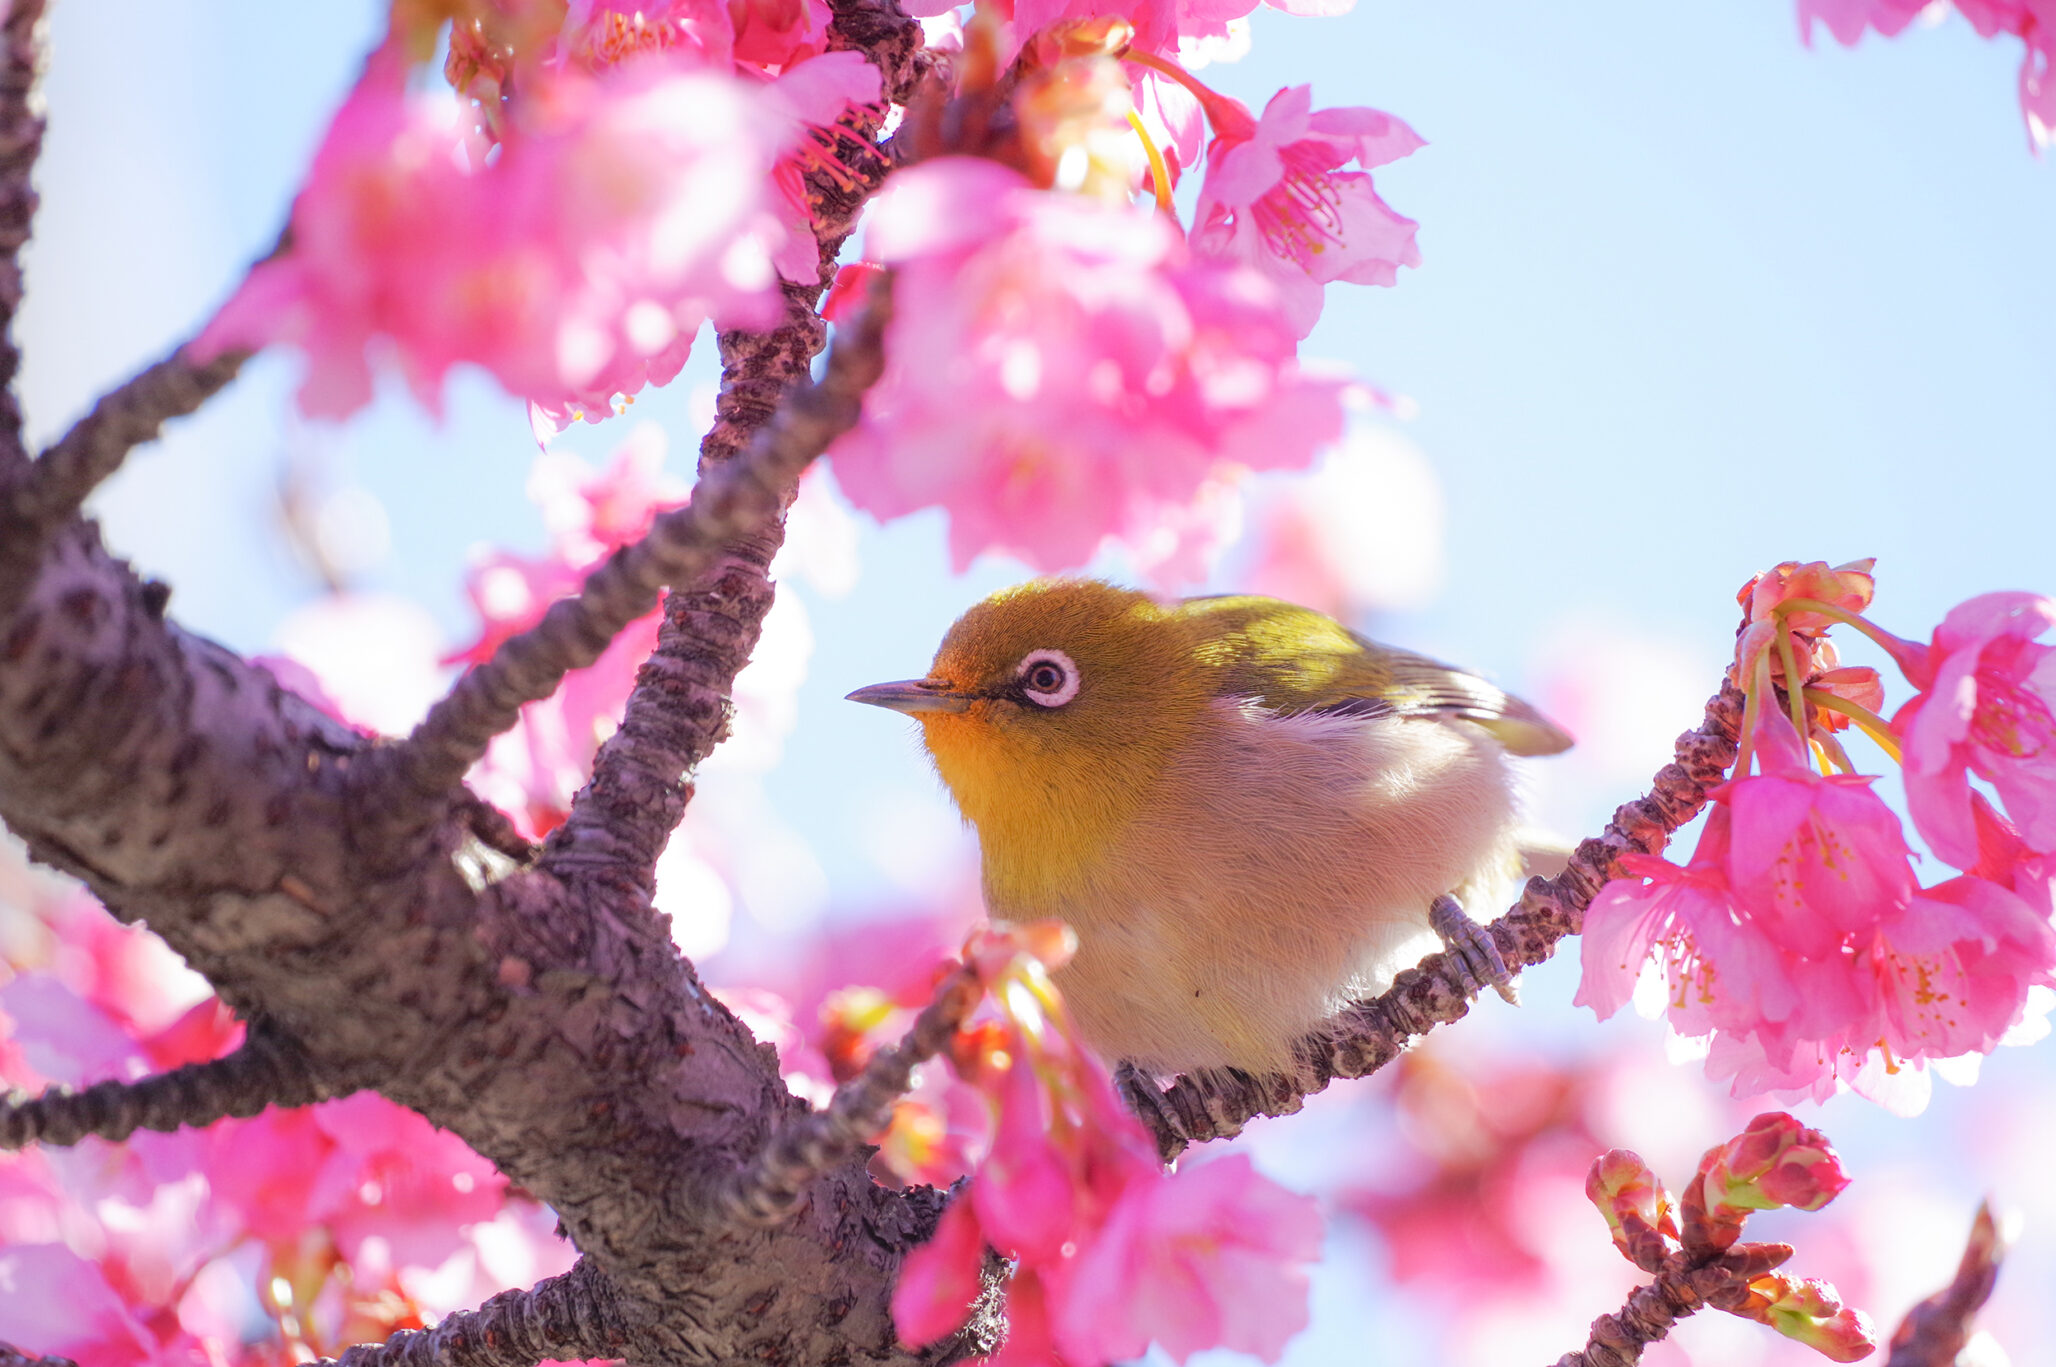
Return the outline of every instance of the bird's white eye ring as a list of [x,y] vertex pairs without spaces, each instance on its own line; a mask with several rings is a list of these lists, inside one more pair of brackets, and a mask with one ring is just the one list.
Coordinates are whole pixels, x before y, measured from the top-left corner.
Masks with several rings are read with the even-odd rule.
[[1053,708],[1065,705],[1077,696],[1081,679],[1076,665],[1066,653],[1053,649],[1039,649],[1025,656],[1017,671],[1017,678],[1026,697],[1039,706]]

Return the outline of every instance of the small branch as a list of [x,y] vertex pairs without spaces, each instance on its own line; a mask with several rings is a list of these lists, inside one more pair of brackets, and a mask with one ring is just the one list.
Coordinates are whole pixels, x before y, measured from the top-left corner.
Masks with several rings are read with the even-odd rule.
[[0,1341],[0,1367],[79,1367],[72,1359],[53,1356],[37,1356],[19,1349],[4,1341]]
[[80,1091],[55,1087],[34,1098],[0,1100],[0,1150],[16,1150],[35,1143],[68,1147],[91,1135],[119,1143],[139,1128],[161,1132],[206,1126],[226,1117],[248,1118],[273,1105],[294,1107],[312,1104],[333,1094],[315,1079],[297,1046],[270,1031],[253,1028],[242,1046],[222,1059],[184,1066],[133,1082],[103,1081]]
[[630,1337],[629,1327],[617,1311],[618,1298],[587,1261],[582,1260],[569,1272],[540,1282],[533,1289],[504,1292],[484,1302],[478,1310],[454,1313],[432,1329],[401,1331],[378,1345],[361,1345],[345,1350],[339,1359],[321,1359],[306,1367],[533,1367],[542,1361],[622,1358]]
[[1632,1292],[1620,1311],[1594,1319],[1585,1349],[1563,1355],[1553,1367],[1630,1367],[1639,1361],[1644,1347],[1665,1337],[1676,1322],[1708,1307],[1732,1309],[1747,1298],[1750,1282],[1784,1264],[1794,1253],[1790,1245],[1774,1243],[1749,1243],[1721,1252],[1683,1250],[1672,1254],[1652,1282]]
[[784,488],[859,417],[862,397],[883,369],[882,334],[890,299],[881,291],[832,347],[823,379],[790,391],[775,417],[741,458],[708,471],[686,506],[659,517],[643,540],[620,549],[589,576],[578,595],[553,604],[537,626],[504,641],[490,660],[468,672],[404,742],[383,752],[383,768],[402,775],[412,795],[427,798],[446,795],[483,754],[492,739],[516,724],[521,706],[550,696],[567,672],[593,663],[623,627],[655,607],[659,589],[700,574],[727,543],[755,530],[784,511]]
[[51,537],[77,514],[90,492],[117,470],[131,449],[156,438],[165,420],[190,414],[235,378],[248,353],[228,352],[201,366],[189,362],[182,348],[99,399],[94,408],[36,461],[16,467],[11,486],[0,483],[0,610],[32,583]]
[[2011,1243],[2010,1234],[2000,1228],[1987,1202],[1980,1203],[1963,1257],[1950,1285],[1910,1309],[1890,1341],[1890,1355],[1885,1367],[1952,1367],[1971,1337],[1975,1315],[1991,1296],[2001,1264]]
[[25,464],[22,443],[22,413],[13,388],[22,357],[11,336],[11,324],[24,298],[24,278],[19,254],[29,240],[39,199],[33,184],[33,171],[40,153],[45,126],[39,87],[46,56],[47,21],[44,0],[12,0],[0,25],[0,450],[6,450],[0,468]]
[[803,1117],[772,1134],[754,1161],[735,1173],[714,1192],[714,1201],[731,1219],[768,1226],[783,1221],[800,1207],[802,1191],[823,1173],[849,1159],[888,1124],[894,1103],[908,1091],[915,1067],[941,1052],[981,999],[984,992],[973,970],[961,965],[943,981],[900,1043],[874,1054],[860,1074],[839,1087],[826,1108]]
[[[1129,1068],[1117,1080],[1130,1106],[1154,1132],[1166,1162],[1193,1143],[1236,1135],[1252,1117],[1289,1115],[1332,1080],[1366,1076],[1395,1059],[1411,1040],[1466,1014],[1471,1000],[1452,955],[1438,952],[1400,975],[1381,997],[1349,1005],[1318,1032],[1298,1041],[1294,1073],[1254,1075],[1237,1070],[1207,1070],[1180,1077],[1166,1090]],[[1661,852],[1671,835],[1703,809],[1707,789],[1719,783],[1736,757],[1742,694],[1726,682],[1708,703],[1702,725],[1678,738],[1674,762],[1656,774],[1650,794],[1620,807],[1601,837],[1583,842],[1556,879],[1531,879],[1516,906],[1487,928],[1508,967],[1514,971],[1548,960],[1561,938],[1579,932],[1586,907],[1617,871],[1619,855],[1628,851]]]

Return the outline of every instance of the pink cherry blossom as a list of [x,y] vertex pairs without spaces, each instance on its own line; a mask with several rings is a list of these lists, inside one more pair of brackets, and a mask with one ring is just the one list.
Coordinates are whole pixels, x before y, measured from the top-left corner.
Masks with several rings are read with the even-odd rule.
[[1781,714],[1766,712],[1756,733],[1766,772],[1719,788],[1699,847],[1686,869],[1646,855],[1625,856],[1626,877],[1608,884],[1586,914],[1579,1002],[1607,1016],[1629,998],[1645,962],[1654,955],[1670,989],[1665,1011],[1681,1034],[1711,1037],[1708,1074],[1731,1080],[1736,1095],[1769,1094],[1823,1098],[1845,1085],[1882,1101],[1917,1110],[1925,1091],[1900,1085],[1907,1065],[1991,1050],[2021,1017],[2030,987],[2056,982],[2056,936],[2038,899],[2047,897],[2047,869],[2026,866],[2001,844],[2009,829],[1991,813],[1983,870],[1924,890],[1915,884],[1899,823],[1860,779],[1817,776],[1800,764],[1796,735]]
[[[1253,266],[1273,282],[1295,331],[1303,337],[1319,318],[1325,285],[1334,281],[1391,286],[1399,267],[1421,264],[1415,242],[1416,223],[1392,211],[1377,194],[1368,171],[1409,154],[1424,142],[1402,121],[1376,110],[1361,107],[1312,110],[1310,85],[1280,90],[1248,132],[1220,130],[1211,147],[1192,232],[1193,247],[1199,256]],[[1362,171],[1338,170],[1354,161]]]
[[370,348],[387,347],[423,402],[434,408],[446,373],[461,362],[479,364],[553,418],[606,410],[614,397],[675,376],[701,323],[711,315],[732,326],[766,326],[781,308],[768,256],[785,238],[762,193],[775,156],[799,130],[781,108],[729,77],[636,62],[597,79],[566,71],[528,93],[496,159],[467,167],[453,110],[408,99],[403,61],[389,50],[374,59],[329,130],[294,210],[290,248],[257,268],[196,342],[196,355],[286,340],[306,351],[310,365],[299,401],[313,415],[340,419],[370,399]]
[[1246,1156],[1238,1154],[1180,1171],[1168,1180],[1138,1181],[1127,1186],[1102,1228],[1067,1271],[1055,1331],[1065,1359],[1078,1364],[1139,1358],[1152,1341],[1180,1364],[1202,1349],[1219,1345],[1275,1362],[1289,1339],[1308,1323],[1306,1266],[1320,1257],[1323,1224],[1312,1198],[1289,1192],[1255,1172]]
[[570,0],[557,45],[557,61],[595,72],[650,54],[670,54],[715,71],[727,70],[734,58],[737,38],[735,22],[724,0]]
[[1898,818],[1870,789],[1871,779],[1857,776],[1819,776],[1808,767],[1789,722],[1772,712],[1759,729],[1757,746],[1764,773],[1729,783],[1718,796],[1732,814],[1728,870],[1734,892],[1761,931],[1782,950],[1816,959],[1828,957],[1845,936],[1864,932],[1904,910],[1915,886],[1909,853]]
[[1175,231],[1161,217],[1038,190],[1018,173],[984,160],[944,157],[897,175],[874,206],[868,240],[874,257],[899,267],[887,373],[868,398],[863,422],[832,450],[838,482],[854,503],[884,519],[940,504],[950,514],[950,544],[959,567],[986,549],[1005,551],[1047,570],[1083,564],[1108,537],[1141,545],[1228,468],[1303,468],[1321,444],[1340,435],[1342,384],[1306,378],[1296,367],[1294,338],[1271,287],[1255,272],[1191,261]]
[[1979,858],[1969,779],[1973,773],[1993,784],[2026,845],[2040,853],[2056,851],[2056,648],[2036,642],[2056,621],[2056,601],[2026,593],[1994,593],[1974,598],[1953,609],[1935,631],[1930,646],[1909,664],[1908,676],[1922,690],[1893,717],[1892,728],[1905,742],[1904,768],[1909,811],[1920,834],[1939,857],[1967,869]]

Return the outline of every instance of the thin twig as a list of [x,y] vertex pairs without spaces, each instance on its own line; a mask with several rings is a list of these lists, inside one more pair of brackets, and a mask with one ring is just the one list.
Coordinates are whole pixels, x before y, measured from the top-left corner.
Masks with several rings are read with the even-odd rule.
[[1991,1295],[2011,1238],[1992,1214],[1989,1201],[1980,1203],[1960,1265],[1950,1285],[1911,1308],[1890,1340],[1890,1355],[1884,1367],[1952,1367],[1971,1337],[1975,1316]]
[[33,1098],[0,1100],[0,1149],[11,1150],[34,1144],[69,1146],[91,1135],[119,1143],[139,1128],[161,1132],[209,1125],[225,1117],[248,1118],[273,1105],[293,1107],[311,1104],[333,1094],[315,1079],[298,1047],[270,1030],[252,1029],[242,1046],[222,1059],[187,1065],[131,1082],[103,1081],[80,1091],[55,1087]]
[[[1398,975],[1390,989],[1378,998],[1351,1004],[1315,1033],[1297,1042],[1294,1073],[1255,1075],[1231,1068],[1186,1074],[1166,1089],[1128,1068],[1117,1079],[1130,1106],[1153,1131],[1166,1162],[1193,1143],[1236,1135],[1252,1117],[1292,1114],[1332,1080],[1366,1076],[1398,1057],[1409,1041],[1466,1014],[1471,998],[1452,955],[1438,952]],[[1707,705],[1703,724],[1677,739],[1674,762],[1657,773],[1649,795],[1619,807],[1602,836],[1582,843],[1557,878],[1530,880],[1517,905],[1487,928],[1508,967],[1514,971],[1548,960],[1560,940],[1579,931],[1588,904],[1617,872],[1619,855],[1632,851],[1659,853],[1677,829],[1693,819],[1735,758],[1742,694],[1726,682]]]
[[859,417],[863,397],[884,365],[881,338],[890,296],[881,288],[831,349],[823,378],[789,392],[775,419],[761,431],[744,457],[707,471],[689,504],[659,517],[643,539],[616,552],[588,577],[577,596],[554,603],[537,626],[505,640],[489,660],[466,673],[405,741],[382,752],[385,771],[399,774],[418,798],[449,794],[496,736],[515,725],[521,706],[550,696],[567,672],[593,663],[623,627],[654,608],[660,588],[687,580],[702,571],[728,542],[747,534],[783,511],[783,489]]
[[908,1091],[915,1067],[940,1053],[981,999],[983,990],[973,970],[961,965],[944,979],[900,1043],[874,1054],[860,1074],[840,1086],[827,1106],[773,1132],[753,1162],[733,1173],[714,1193],[714,1201],[727,1216],[742,1222],[769,1225],[781,1222],[800,1207],[802,1191],[824,1172],[848,1159],[886,1127],[896,1101]]
[[1776,1269],[1792,1256],[1792,1246],[1775,1243],[1748,1243],[1720,1252],[1682,1250],[1671,1254],[1653,1281],[1632,1292],[1620,1311],[1594,1319],[1585,1348],[1563,1355],[1553,1367],[1633,1367],[1647,1346],[1665,1337],[1676,1322],[1704,1308],[1732,1308],[1747,1298],[1750,1281]]
[[453,1313],[431,1329],[398,1332],[378,1345],[361,1345],[345,1350],[339,1359],[320,1359],[306,1367],[532,1367],[543,1361],[623,1357],[631,1332],[614,1310],[618,1302],[589,1262],[582,1260],[570,1272],[544,1280],[531,1289],[504,1292],[484,1302],[478,1310]]
[[193,413],[234,379],[250,353],[227,351],[202,364],[193,363],[182,346],[105,395],[61,439],[41,455],[9,500],[12,517],[23,527],[45,534],[76,514],[92,491],[113,474],[133,448],[156,439],[165,421]]
[[47,21],[44,0],[12,0],[0,25],[0,449],[7,453],[0,461],[0,469],[25,465],[21,409],[13,388],[22,357],[11,336],[12,323],[24,296],[24,279],[19,254],[30,238],[38,199],[32,180],[45,129],[39,86],[46,54]]

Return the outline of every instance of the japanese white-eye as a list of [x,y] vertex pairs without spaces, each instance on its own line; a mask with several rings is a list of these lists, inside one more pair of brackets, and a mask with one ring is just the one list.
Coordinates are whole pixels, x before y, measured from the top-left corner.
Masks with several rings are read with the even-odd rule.
[[1285,1064],[1292,1043],[1352,997],[1378,992],[1433,945],[1431,905],[1474,901],[1497,890],[1520,866],[1514,781],[1506,756],[1558,753],[1572,741],[1533,708],[1469,673],[1365,639],[1314,610],[1251,595],[1164,601],[1094,580],[1040,580],[1003,591],[970,609],[945,636],[926,678],[861,688],[848,696],[918,719],[937,770],[980,840],[987,911],[1002,922],[1062,917],[1079,935],[1079,952],[1056,977],[1087,1040],[1110,1058],[1163,1074],[1212,1065],[1271,1071]]

